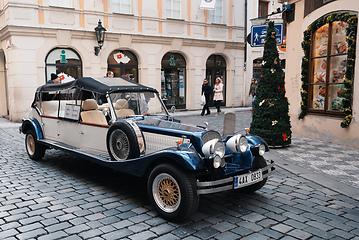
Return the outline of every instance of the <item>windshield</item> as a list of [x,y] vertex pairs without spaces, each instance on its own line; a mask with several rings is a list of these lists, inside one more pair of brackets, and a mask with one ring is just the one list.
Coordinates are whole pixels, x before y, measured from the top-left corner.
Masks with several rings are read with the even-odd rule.
[[110,96],[112,102],[117,116],[118,118],[133,115],[169,115],[163,104],[156,93],[152,92],[118,92],[116,93],[111,93]]

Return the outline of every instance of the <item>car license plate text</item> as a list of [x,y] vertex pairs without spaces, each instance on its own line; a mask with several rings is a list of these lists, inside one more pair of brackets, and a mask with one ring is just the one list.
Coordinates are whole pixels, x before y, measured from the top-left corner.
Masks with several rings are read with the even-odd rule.
[[234,181],[234,189],[241,187],[245,185],[249,185],[256,182],[262,181],[263,177],[262,175],[262,171],[260,170],[258,170],[258,171],[242,175],[238,176],[235,176]]

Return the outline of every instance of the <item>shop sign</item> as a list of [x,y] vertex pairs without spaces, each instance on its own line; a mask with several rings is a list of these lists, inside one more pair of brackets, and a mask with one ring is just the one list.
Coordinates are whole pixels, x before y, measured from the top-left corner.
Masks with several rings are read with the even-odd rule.
[[214,10],[215,8],[215,6],[216,0],[201,0],[201,3],[200,8],[203,9],[210,10]]
[[66,59],[65,50],[61,50],[60,59],[60,63],[67,63],[68,61]]
[[127,64],[130,60],[130,58],[121,52],[117,52],[119,53],[116,53],[113,55],[116,62],[118,63],[122,63]]
[[62,81],[62,83],[70,82],[71,81],[75,80],[75,78],[63,72],[57,74],[58,76]]
[[278,46],[278,49],[281,51],[286,52],[286,39],[283,39],[283,44]]
[[[251,47],[263,47],[265,43],[265,39],[267,32],[267,25],[263,24],[265,25],[253,25],[251,28]],[[276,35],[277,45],[282,45],[283,43],[283,23],[275,23],[274,26],[276,30]]]
[[170,57],[170,66],[175,66],[175,61],[173,53]]

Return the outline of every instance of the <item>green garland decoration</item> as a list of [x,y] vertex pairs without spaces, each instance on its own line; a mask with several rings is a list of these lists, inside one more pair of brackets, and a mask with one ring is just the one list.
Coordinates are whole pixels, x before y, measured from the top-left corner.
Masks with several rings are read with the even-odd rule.
[[311,39],[311,35],[318,29],[324,25],[331,22],[338,21],[343,21],[348,23],[348,27],[346,30],[346,40],[348,44],[347,63],[347,68],[344,77],[344,91],[343,108],[345,117],[341,124],[341,127],[348,127],[352,120],[352,110],[351,106],[352,98],[352,86],[354,71],[355,59],[356,43],[358,16],[348,13],[334,13],[329,15],[324,16],[318,19],[311,24],[304,33],[302,47],[304,54],[302,61],[301,82],[302,80],[301,95],[302,100],[301,103],[301,112],[298,116],[298,119],[303,119],[307,113],[308,99],[308,82],[310,49]]

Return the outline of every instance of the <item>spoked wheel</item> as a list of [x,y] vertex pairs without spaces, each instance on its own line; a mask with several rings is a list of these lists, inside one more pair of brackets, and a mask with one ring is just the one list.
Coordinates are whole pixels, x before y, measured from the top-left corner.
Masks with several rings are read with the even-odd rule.
[[153,169],[149,177],[147,188],[150,200],[161,217],[162,217],[170,221],[181,221],[187,218],[197,210],[199,199],[197,192],[195,178],[190,172],[184,171],[178,167],[170,164],[161,164]]
[[161,173],[155,177],[152,187],[153,196],[156,203],[161,210],[169,213],[174,212],[178,209],[180,201],[181,201],[181,192],[178,184],[176,180],[170,175],[166,173]]
[[116,160],[124,160],[128,158],[130,153],[130,147],[129,140],[127,136],[123,131],[119,129],[115,129],[110,135],[109,141],[111,154],[115,159]]
[[28,130],[25,137],[25,144],[26,150],[30,158],[34,160],[41,160],[43,157],[45,153],[46,148],[37,142],[37,141],[35,132],[32,130]]
[[116,122],[112,124],[108,131],[107,136],[107,148],[111,158],[114,161],[121,161],[136,158],[140,156],[140,144],[138,138],[134,129],[131,124],[125,121]]

